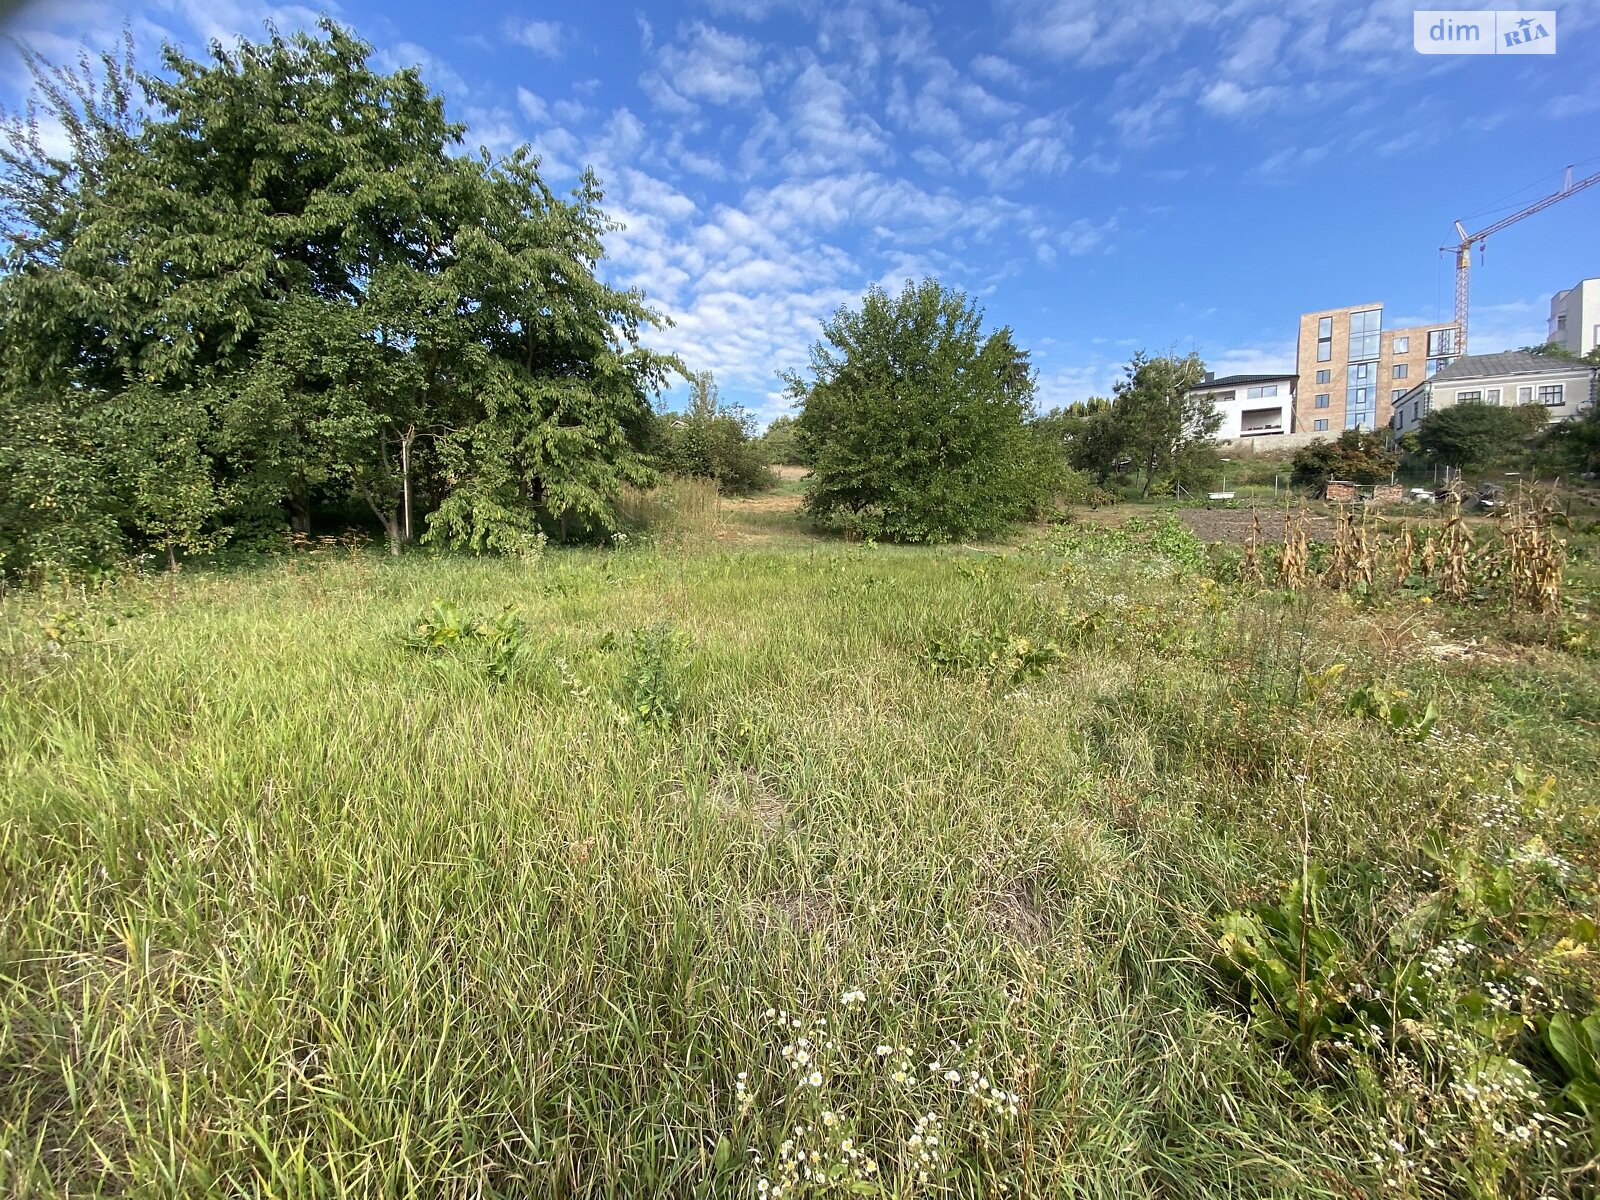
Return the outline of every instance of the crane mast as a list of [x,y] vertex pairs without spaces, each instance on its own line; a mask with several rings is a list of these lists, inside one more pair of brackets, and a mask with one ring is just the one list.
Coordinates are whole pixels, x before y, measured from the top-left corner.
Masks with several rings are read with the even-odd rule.
[[1460,241],[1457,245],[1442,247],[1444,251],[1454,251],[1456,256],[1455,319],[1457,327],[1457,355],[1465,357],[1467,350],[1469,297],[1470,293],[1470,253],[1474,245],[1481,247],[1487,237],[1588,187],[1600,182],[1600,171],[1574,182],[1570,165],[1561,189],[1474,233],[1469,233],[1460,220],[1454,223]]

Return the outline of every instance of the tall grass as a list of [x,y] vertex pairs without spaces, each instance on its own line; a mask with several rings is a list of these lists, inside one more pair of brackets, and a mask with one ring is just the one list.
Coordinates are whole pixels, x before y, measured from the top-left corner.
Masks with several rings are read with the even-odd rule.
[[619,515],[626,528],[667,543],[686,544],[704,543],[714,538],[721,526],[721,500],[715,481],[709,479],[671,477],[655,487],[648,489],[625,487],[618,506]]
[[[365,557],[237,574],[136,581],[101,597],[12,597],[0,613],[0,1194],[755,1196],[760,1185],[825,1194],[794,1165],[797,1144],[840,1170],[827,1187],[880,1187],[885,1195],[1353,1196],[1385,1185],[1372,1133],[1395,1110],[1392,1090],[1305,1077],[1220,994],[1212,967],[1214,914],[1280,888],[1308,854],[1327,866],[1354,912],[1395,909],[1429,835],[1474,820],[1512,762],[1557,776],[1572,813],[1594,806],[1599,686],[1581,663],[1544,651],[1444,662],[1428,651],[1426,622],[1381,643],[1385,619],[1326,594],[1253,596],[1209,586],[1162,557],[812,549],[754,553],[548,552],[542,564]],[[1303,679],[1339,660],[1349,688],[1383,681],[1437,699],[1447,746],[1386,741],[1336,705],[1307,705]],[[418,616],[437,598],[472,622],[516,605],[517,652],[490,672],[468,638],[418,648]],[[1037,674],[930,668],[938,643],[1052,646]],[[1521,1158],[1490,1176],[1503,1194],[1553,1194],[1587,1178]],[[1465,1167],[1415,1194],[1467,1190]],[[820,1082],[792,1064],[803,1035]]]

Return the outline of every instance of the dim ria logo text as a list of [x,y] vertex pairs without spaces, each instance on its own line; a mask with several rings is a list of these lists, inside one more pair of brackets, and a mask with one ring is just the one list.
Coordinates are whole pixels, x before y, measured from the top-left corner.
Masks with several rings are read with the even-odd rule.
[[1554,54],[1556,50],[1556,13],[1552,10],[1423,10],[1414,12],[1414,48],[1424,54]]

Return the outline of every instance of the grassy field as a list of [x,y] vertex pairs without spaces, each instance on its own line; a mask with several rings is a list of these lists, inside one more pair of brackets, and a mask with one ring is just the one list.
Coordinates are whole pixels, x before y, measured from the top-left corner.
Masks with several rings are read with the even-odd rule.
[[1208,580],[1184,547],[1045,540],[1005,552],[848,547],[796,537],[783,512],[752,508],[712,547],[550,553],[540,563],[318,554],[237,573],[137,579],[94,594],[11,597],[0,615],[0,1195],[363,1196],[1558,1196],[1592,1190],[1591,1128],[1547,1033],[1551,1014],[1592,1008],[1600,689],[1593,662],[1425,603],[1244,591]]

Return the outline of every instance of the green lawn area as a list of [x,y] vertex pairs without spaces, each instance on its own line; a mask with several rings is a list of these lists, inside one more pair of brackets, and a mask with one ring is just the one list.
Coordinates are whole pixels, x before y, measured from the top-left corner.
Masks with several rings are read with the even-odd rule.
[[[101,591],[9,597],[0,619],[0,1195],[729,1196],[832,1194],[1133,1197],[1563,1195],[1594,1186],[1587,1124],[1541,1034],[1551,1012],[1592,1008],[1600,690],[1592,660],[1496,639],[1466,645],[1443,606],[1239,591],[1147,549],[1099,550],[1089,541],[996,554],[803,542],[694,550],[551,551],[540,561],[314,556],[238,572],[137,579]],[[1310,930],[1288,939],[1288,993],[1240,982],[1217,962],[1221,916],[1277,907]],[[1438,713],[1430,735],[1385,701],[1401,692]],[[1301,878],[1322,881],[1316,901],[1281,898]]]

